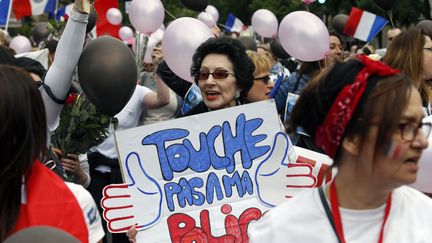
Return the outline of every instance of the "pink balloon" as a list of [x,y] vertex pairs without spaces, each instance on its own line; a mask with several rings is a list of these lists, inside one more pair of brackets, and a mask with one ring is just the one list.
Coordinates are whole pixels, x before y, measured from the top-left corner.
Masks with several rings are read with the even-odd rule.
[[[415,183],[411,185],[414,188],[423,192],[432,193],[432,162],[431,164],[432,158],[432,137],[429,137],[428,140],[429,144],[428,148],[425,149],[422,154],[419,163],[419,170],[417,174],[417,179]],[[427,121],[432,122],[432,116],[428,116],[430,117],[426,117],[423,121],[425,122]]]
[[119,36],[121,40],[126,41],[127,41],[134,36],[133,32],[131,28],[127,26],[124,26],[119,29]]
[[216,25],[216,21],[215,21],[213,16],[209,13],[205,12],[202,12],[198,14],[197,19],[199,19],[201,21],[209,27],[210,27],[210,28],[215,26]]
[[32,48],[31,43],[28,38],[24,36],[19,35],[13,38],[12,39],[9,45],[10,48],[14,49],[17,54],[23,53],[31,51]]
[[310,4],[316,0],[301,0],[304,2],[302,3],[309,4]]
[[212,5],[208,5],[205,10],[205,12],[209,13],[213,16],[214,22],[215,20],[216,24],[219,18],[219,13],[217,9]]
[[308,62],[320,60],[325,58],[329,51],[329,33],[326,27],[319,17],[309,12],[303,11],[295,11],[284,17],[279,27],[279,38],[283,48],[293,57],[302,61],[308,61]]
[[192,62],[192,57],[198,46],[213,36],[210,28],[200,21],[194,18],[187,17],[183,17],[175,20],[166,28],[162,43],[162,47],[166,63],[175,74],[185,80],[192,82],[193,79],[190,73],[190,69]]
[[106,16],[107,20],[110,24],[115,25],[120,25],[122,22],[122,18],[123,18],[122,14],[119,9],[115,8],[111,8],[107,11]]
[[163,5],[160,0],[133,0],[130,6],[129,17],[132,25],[140,32],[149,35],[158,29],[161,25],[164,19],[165,14]]
[[276,36],[277,35],[278,25],[278,21],[275,15],[270,11],[266,9],[260,9],[255,12],[252,17],[252,25],[254,29],[254,31],[263,37],[267,37],[271,38]]

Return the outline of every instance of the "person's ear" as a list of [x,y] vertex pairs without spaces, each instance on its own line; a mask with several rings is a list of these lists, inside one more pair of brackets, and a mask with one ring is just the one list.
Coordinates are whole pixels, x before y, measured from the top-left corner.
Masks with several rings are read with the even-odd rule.
[[353,136],[347,136],[343,139],[342,143],[342,147],[345,151],[354,156],[356,156],[359,154],[360,150],[360,137],[357,135]]

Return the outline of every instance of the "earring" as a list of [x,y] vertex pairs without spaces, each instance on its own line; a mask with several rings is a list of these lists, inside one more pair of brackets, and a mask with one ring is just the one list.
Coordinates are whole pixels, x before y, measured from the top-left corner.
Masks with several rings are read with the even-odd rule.
[[238,90],[236,90],[234,94],[235,99],[238,99],[240,96],[240,91]]

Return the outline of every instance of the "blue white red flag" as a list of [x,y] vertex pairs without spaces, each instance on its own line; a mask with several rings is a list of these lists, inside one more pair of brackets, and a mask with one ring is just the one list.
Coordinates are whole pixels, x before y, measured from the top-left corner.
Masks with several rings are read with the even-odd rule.
[[243,24],[243,22],[231,13],[228,13],[228,17],[225,24],[225,29],[230,32],[240,32],[246,30],[247,30],[247,26]]
[[23,17],[27,16],[40,15],[46,13],[50,13],[53,17],[56,7],[56,0],[13,0],[13,10],[17,19],[21,19]]
[[376,15],[358,8],[353,7],[350,14],[349,18],[346,24],[343,32],[348,35],[360,40],[367,42],[371,41],[381,30],[388,22],[387,20],[382,17]]
[[70,14],[71,10],[72,10],[73,4],[70,4],[68,5],[58,9],[57,11],[56,18],[57,21],[60,21],[61,16],[62,17],[66,19],[67,19]]

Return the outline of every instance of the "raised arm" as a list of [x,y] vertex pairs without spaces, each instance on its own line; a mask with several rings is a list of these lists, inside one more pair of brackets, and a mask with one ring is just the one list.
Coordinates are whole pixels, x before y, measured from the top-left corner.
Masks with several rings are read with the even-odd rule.
[[[44,102],[46,110],[47,120],[49,131],[53,131],[58,126],[60,113],[62,108],[62,104],[58,102],[65,99],[70,88],[73,74],[76,67],[83,48],[86,31],[86,27],[88,18],[88,14],[85,13],[89,4],[89,0],[76,0],[75,5],[71,13],[63,33],[59,41],[54,61],[45,78],[45,87],[40,89]],[[48,94],[50,89],[51,95]],[[50,97],[54,95],[54,99]]]
[[148,109],[156,109],[164,106],[168,104],[169,104],[170,100],[169,88],[168,87],[165,83],[161,81],[161,80],[156,73],[154,76],[157,89],[157,92],[151,92],[145,95],[143,99],[144,107]]

